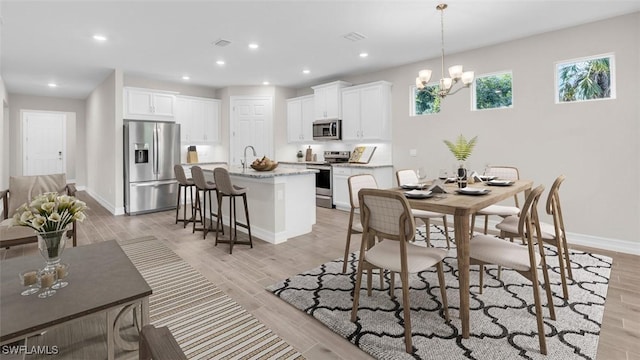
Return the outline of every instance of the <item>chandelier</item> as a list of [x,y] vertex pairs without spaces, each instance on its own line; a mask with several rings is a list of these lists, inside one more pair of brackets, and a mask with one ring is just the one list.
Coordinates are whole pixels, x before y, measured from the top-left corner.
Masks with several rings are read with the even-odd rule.
[[[436,6],[436,9],[441,12],[441,55],[442,77],[439,82],[439,88],[438,95],[442,98],[456,93],[464,87],[468,87],[474,82],[474,71],[463,71],[463,65],[455,65],[448,68],[450,77],[445,77],[444,68],[444,11],[449,5],[442,3]],[[428,69],[420,70],[416,82],[417,88],[421,90],[424,89],[431,78],[432,71]],[[460,80],[463,86],[452,92],[451,91],[455,84],[459,82]]]

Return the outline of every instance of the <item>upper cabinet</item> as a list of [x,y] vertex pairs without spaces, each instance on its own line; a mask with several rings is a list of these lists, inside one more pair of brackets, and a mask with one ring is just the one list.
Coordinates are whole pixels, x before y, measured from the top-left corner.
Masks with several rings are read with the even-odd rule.
[[175,106],[176,100],[175,93],[146,89],[126,87],[123,92],[124,100],[124,112],[123,116],[125,119],[144,120],[152,120],[173,121],[175,116]]
[[312,124],[314,120],[314,95],[310,95],[289,99],[287,101],[287,119],[288,141],[289,143],[302,142],[308,142],[313,141]]
[[391,83],[383,81],[375,82],[346,88],[342,90],[342,130],[343,140],[353,140],[357,141],[370,140],[374,140],[391,141]]
[[192,144],[202,144],[215,143],[220,140],[220,100],[186,96],[176,96],[176,123],[181,124],[181,142]]
[[311,87],[314,91],[314,120],[325,119],[341,119],[341,112],[342,108],[341,103],[341,89],[350,86],[350,83],[342,81],[336,81],[334,82]]

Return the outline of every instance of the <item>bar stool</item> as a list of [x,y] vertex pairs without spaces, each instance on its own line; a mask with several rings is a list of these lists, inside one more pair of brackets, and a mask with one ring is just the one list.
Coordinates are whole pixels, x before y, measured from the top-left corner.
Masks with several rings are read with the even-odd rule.
[[[192,234],[196,231],[203,231],[203,239],[207,237],[208,232],[212,230],[213,216],[217,217],[212,210],[212,191],[215,191],[217,197],[217,188],[216,184],[205,179],[202,169],[198,166],[193,166],[191,169],[193,181],[196,188],[196,197],[195,204],[192,208],[192,213],[193,225]],[[207,213],[207,193],[209,200],[209,226],[207,226],[206,221],[202,214],[204,208],[205,217]],[[202,228],[196,228],[196,222],[200,222],[202,224]],[[197,220],[197,213],[200,213],[200,221]],[[202,205],[201,203],[200,192],[202,192]]]
[[[192,178],[187,178],[185,174],[184,169],[182,165],[176,164],[174,167],[174,171],[176,178],[178,182],[178,190],[176,212],[176,224],[180,221],[184,223],[183,228],[186,228],[187,223],[194,220],[193,215],[190,219],[186,219],[186,211],[187,191],[188,188],[190,196],[192,207],[194,203],[193,194],[193,188],[195,185]],[[183,218],[179,219],[180,198],[182,193],[182,190],[184,190],[184,199]]]
[[[240,244],[249,245],[253,248],[250,224],[246,193],[248,189],[238,186],[232,185],[228,171],[223,168],[216,168],[214,171],[214,178],[217,188],[218,211],[216,229],[216,239],[215,246],[219,243],[230,243],[230,255],[232,252],[234,244]],[[229,196],[229,222],[230,226],[229,239],[219,239],[219,222],[222,226],[222,200],[224,196]],[[236,215],[236,204],[235,199],[240,196],[243,198],[243,202],[245,211],[246,224],[238,223]],[[249,241],[237,241],[237,225],[248,229]],[[233,229],[230,228],[233,224]]]

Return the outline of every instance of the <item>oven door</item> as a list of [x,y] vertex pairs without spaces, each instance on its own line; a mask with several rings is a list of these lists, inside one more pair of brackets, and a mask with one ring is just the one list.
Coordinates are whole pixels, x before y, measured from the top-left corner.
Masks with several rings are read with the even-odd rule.
[[316,195],[332,196],[332,180],[331,165],[317,165],[315,166],[308,166],[309,169],[314,169],[319,171],[315,174],[316,180]]

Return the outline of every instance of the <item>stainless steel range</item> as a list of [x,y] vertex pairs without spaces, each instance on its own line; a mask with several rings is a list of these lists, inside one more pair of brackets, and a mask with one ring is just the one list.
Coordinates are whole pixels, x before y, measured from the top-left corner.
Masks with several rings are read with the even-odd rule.
[[332,163],[347,163],[350,157],[350,151],[324,151],[324,162],[320,162],[306,165],[308,169],[314,169],[319,171],[316,174],[316,205],[322,207],[329,208],[333,208],[333,197],[332,174]]

